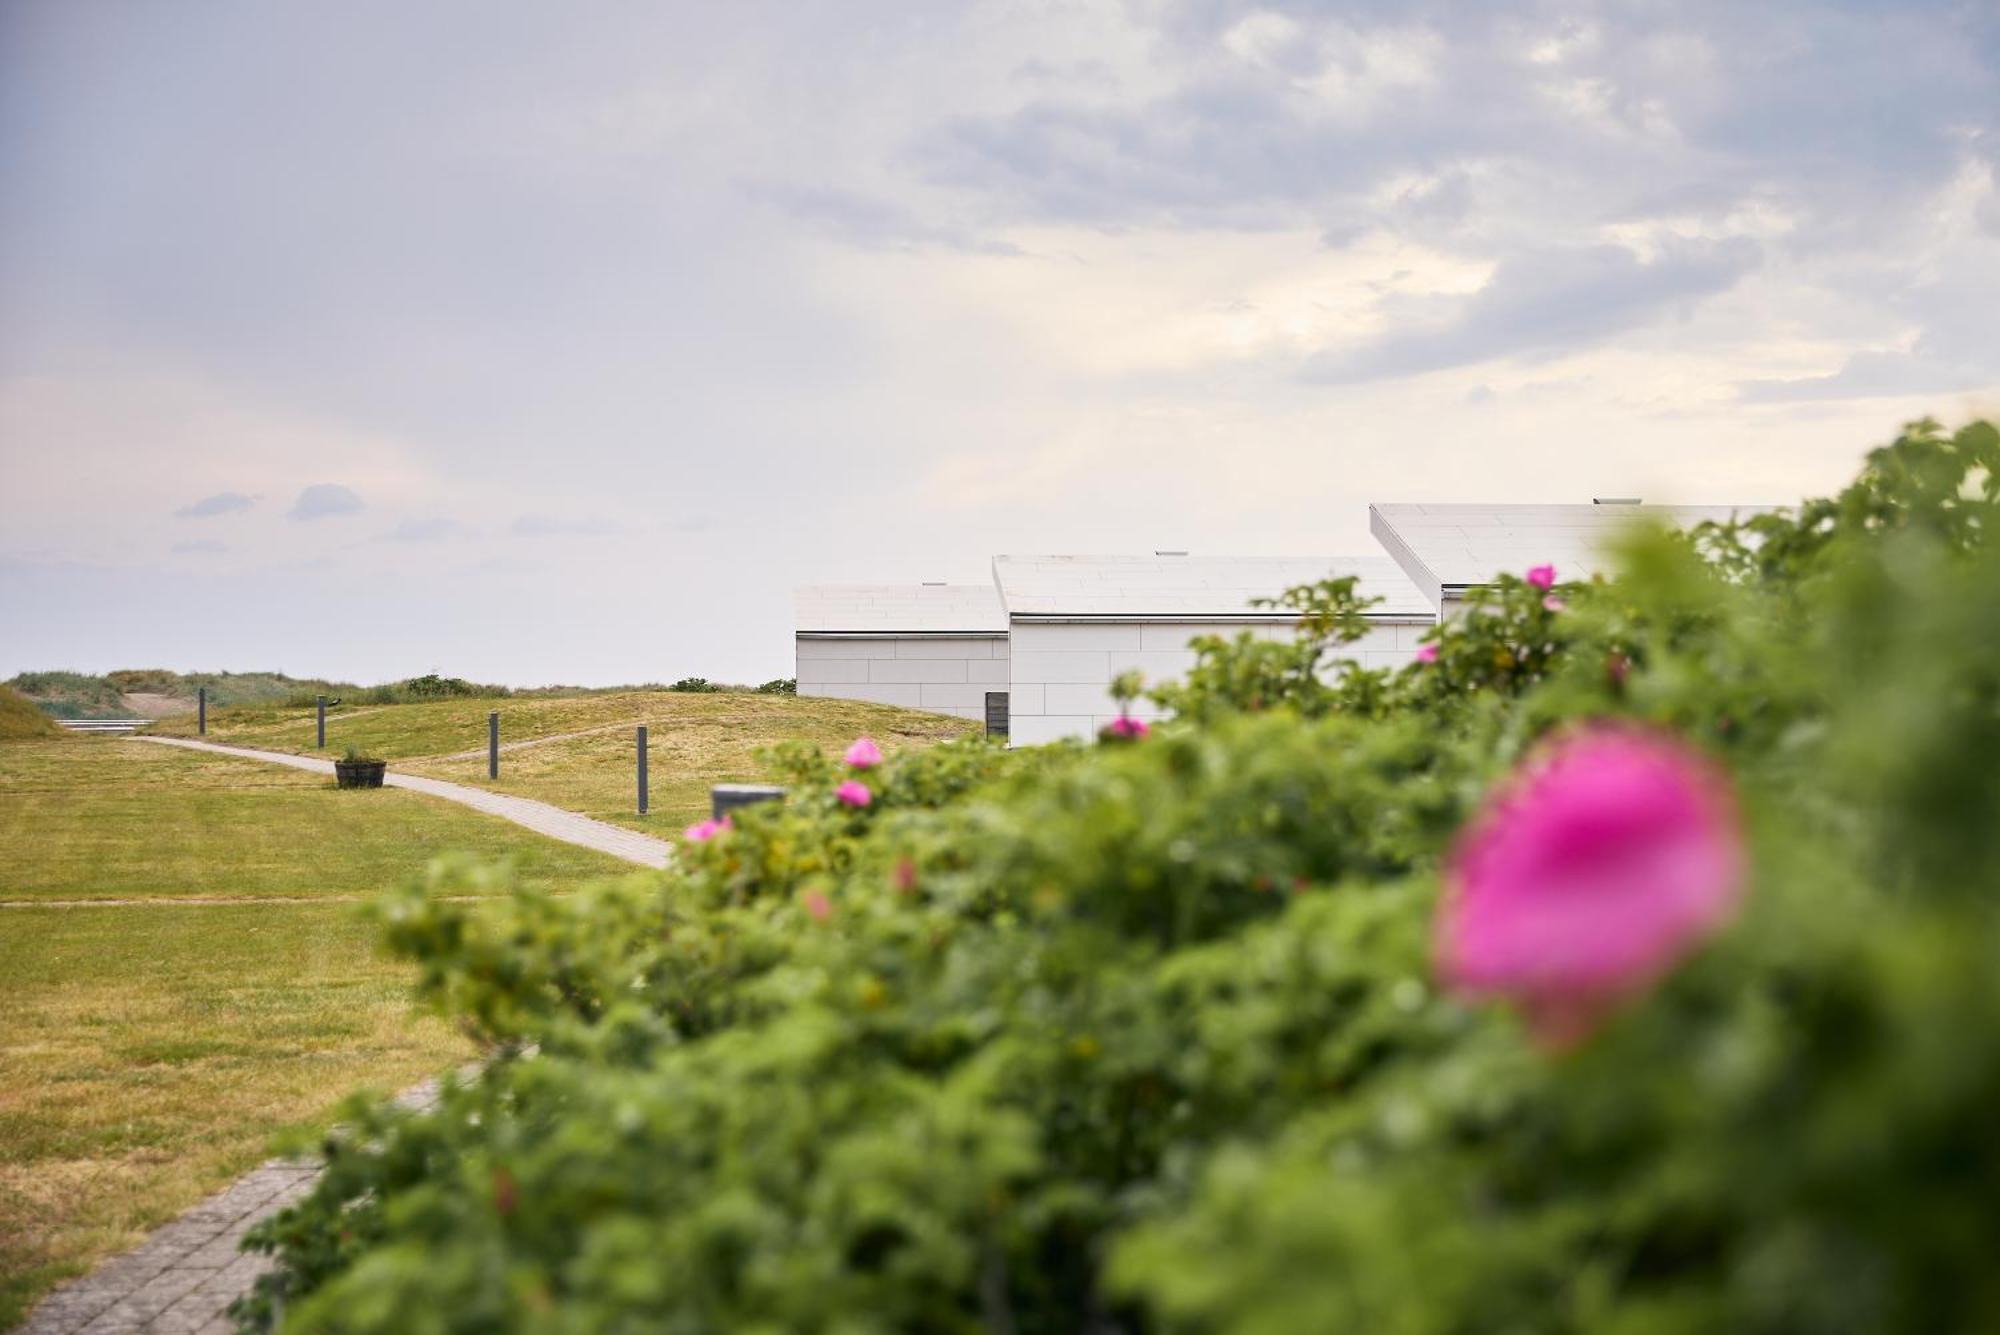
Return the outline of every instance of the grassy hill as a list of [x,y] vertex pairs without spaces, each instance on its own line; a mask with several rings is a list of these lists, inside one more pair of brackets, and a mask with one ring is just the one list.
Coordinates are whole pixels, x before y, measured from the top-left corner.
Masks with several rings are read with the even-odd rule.
[[[926,746],[979,731],[967,720],[863,702],[742,692],[688,693],[654,689],[567,696],[468,697],[395,705],[342,705],[328,715],[327,753],[337,755],[350,747],[389,760],[397,769],[527,796],[655,834],[669,835],[706,812],[708,788],[715,783],[755,781],[766,776],[756,752],[794,738],[834,750],[865,734],[889,749]],[[263,706],[211,710],[209,740],[304,754],[313,752],[314,719],[311,707]],[[634,727],[648,725],[652,808],[645,818],[634,812]],[[501,714],[501,779],[486,779],[487,716],[494,710]],[[155,733],[192,736],[195,721],[185,716],[161,721]]]
[[0,741],[22,740],[60,735],[61,731],[44,712],[37,708],[33,702],[8,686],[0,685]]
[[277,672],[227,672],[183,674],[164,669],[125,669],[98,675],[59,670],[20,673],[8,684],[46,714],[59,718],[99,718],[160,715],[195,711],[198,688],[207,687],[210,705],[272,703],[291,701],[309,702],[316,693],[358,696],[364,689],[348,683],[296,678]]

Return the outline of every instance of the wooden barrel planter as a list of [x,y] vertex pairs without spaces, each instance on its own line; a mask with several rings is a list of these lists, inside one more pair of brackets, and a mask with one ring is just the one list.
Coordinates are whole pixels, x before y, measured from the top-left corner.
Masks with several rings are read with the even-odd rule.
[[341,789],[378,788],[383,787],[387,761],[362,759],[352,760],[343,759],[334,761],[337,785]]

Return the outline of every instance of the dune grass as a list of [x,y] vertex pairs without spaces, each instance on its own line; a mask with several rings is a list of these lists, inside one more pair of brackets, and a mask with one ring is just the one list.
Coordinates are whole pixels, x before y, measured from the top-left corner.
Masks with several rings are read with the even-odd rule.
[[58,737],[62,730],[29,699],[7,685],[0,685],[0,741]]
[[412,969],[377,955],[373,931],[352,902],[422,869],[433,854],[454,848],[514,859],[524,877],[553,887],[632,868],[449,804],[403,792],[340,793],[316,775],[123,740],[64,738],[0,744],[0,1069],[0,1329],[15,1323],[40,1293],[142,1235],[267,1156],[273,1134],[320,1128],[352,1088],[399,1089],[470,1057],[466,1041],[439,1022],[411,1011]]
[[[588,696],[548,698],[468,698],[338,710],[328,714],[327,753],[336,755],[349,746],[386,759],[402,770],[518,794],[658,835],[669,835],[706,812],[708,788],[715,783],[756,781],[767,776],[755,753],[790,738],[838,749],[860,735],[872,735],[887,749],[926,746],[979,731],[968,720],[861,702],[732,692],[712,694],[634,691]],[[208,736],[211,741],[312,754],[315,723],[312,710],[262,708],[212,711]],[[648,725],[651,809],[645,818],[635,814],[634,727]],[[485,749],[488,712],[501,713],[501,779],[486,779]],[[192,720],[175,719],[159,730],[174,736],[192,733]]]

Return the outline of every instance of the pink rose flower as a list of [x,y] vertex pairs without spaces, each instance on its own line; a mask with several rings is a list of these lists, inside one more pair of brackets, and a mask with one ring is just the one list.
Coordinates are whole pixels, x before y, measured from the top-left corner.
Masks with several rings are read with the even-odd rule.
[[1415,652],[1415,660],[1420,663],[1427,664],[1435,663],[1439,654],[1438,646],[1434,643],[1425,643],[1418,646]]
[[1555,581],[1555,569],[1553,565],[1545,564],[1530,568],[1525,574],[1524,579],[1531,586],[1546,591],[1551,588]]
[[695,843],[706,842],[722,832],[733,828],[732,821],[728,816],[721,820],[707,819],[687,827],[682,834],[685,840]]
[[1459,838],[1446,868],[1446,891],[1435,926],[1436,965],[1448,986],[1467,995],[1503,997],[1520,1004],[1537,1038],[1557,1048],[1581,1039],[1614,1007],[1645,991],[1729,917],[1742,892],[1746,859],[1735,802],[1723,773],[1672,736],[1635,726],[1594,724],[1554,741],[1502,783]]
[[844,756],[844,762],[849,768],[862,769],[873,768],[881,763],[883,756],[878,746],[871,738],[863,737],[855,741],[847,750]]
[[1148,725],[1143,721],[1122,713],[1102,729],[1104,735],[1112,738],[1124,740],[1134,740],[1146,736],[1149,731]]
[[808,889],[801,894],[800,899],[807,914],[816,921],[823,922],[829,919],[832,913],[832,903],[822,891],[815,889]]
[[855,780],[847,780],[837,787],[834,794],[838,802],[843,805],[855,808],[861,808],[869,806],[872,800],[872,794],[867,786]]
[[1566,601],[1556,596],[1551,594],[1544,597],[1542,601],[1543,608],[1552,613],[1558,613],[1566,609]]

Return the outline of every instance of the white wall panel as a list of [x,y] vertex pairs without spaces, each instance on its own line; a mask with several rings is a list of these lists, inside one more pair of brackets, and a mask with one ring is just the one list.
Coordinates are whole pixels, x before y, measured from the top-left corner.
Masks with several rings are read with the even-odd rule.
[[[1016,625],[1011,636],[1011,737],[1016,744],[1034,744],[1060,737],[1090,737],[1116,716],[1118,706],[1108,690],[1111,679],[1119,671],[1138,669],[1149,687],[1182,678],[1196,660],[1187,645],[1196,636],[1213,635],[1229,639],[1246,630],[1261,640],[1284,641],[1296,634],[1289,623],[1248,622],[1240,623],[1155,622],[1115,627],[1053,623]],[[1377,624],[1346,653],[1348,658],[1366,667],[1397,667],[1411,660],[1417,641],[1428,627]],[[1158,718],[1161,711],[1142,699],[1131,706],[1135,717]],[[1114,640],[1127,647],[1104,647]]]

